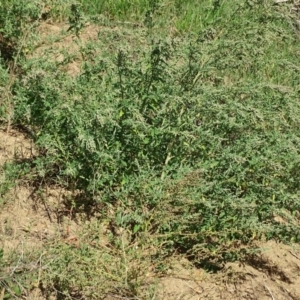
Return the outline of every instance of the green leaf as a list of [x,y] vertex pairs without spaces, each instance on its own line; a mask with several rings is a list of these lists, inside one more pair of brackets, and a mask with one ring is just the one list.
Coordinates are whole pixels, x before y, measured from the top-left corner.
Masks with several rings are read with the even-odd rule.
[[134,234],[138,232],[141,227],[140,224],[136,224],[133,229],[133,232]]

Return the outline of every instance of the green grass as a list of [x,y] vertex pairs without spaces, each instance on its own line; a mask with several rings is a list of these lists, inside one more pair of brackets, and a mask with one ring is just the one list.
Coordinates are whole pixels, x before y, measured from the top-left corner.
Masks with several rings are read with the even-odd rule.
[[[299,41],[289,5],[274,5],[272,1],[235,1],[203,1],[200,6],[197,1],[96,1],[83,1],[72,10],[66,4],[60,11],[58,1],[54,1],[50,14],[53,18],[69,20],[71,32],[77,35],[82,63],[81,74],[73,79],[61,69],[73,58],[66,56],[64,62],[56,62],[49,56],[26,58],[21,50],[27,45],[18,43],[19,37],[29,29],[23,20],[29,18],[26,10],[20,12],[18,22],[11,22],[0,9],[0,23],[10,29],[5,38],[8,43],[14,43],[13,56],[22,70],[10,88],[14,125],[28,127],[40,154],[32,160],[27,176],[36,183],[53,184],[81,193],[87,201],[102,211],[101,215],[91,227],[82,229],[82,236],[94,237],[104,222],[125,230],[126,235],[114,236],[112,230],[109,249],[95,248],[92,240],[82,238],[82,247],[74,247],[55,240],[45,245],[48,254],[44,259],[47,269],[39,275],[47,293],[58,291],[67,298],[76,295],[98,299],[99,294],[120,293],[121,296],[153,299],[152,291],[144,289],[146,265],[152,263],[158,273],[167,266],[161,262],[176,252],[188,256],[194,264],[222,266],[227,261],[245,258],[252,251],[256,241],[263,239],[274,239],[286,242],[299,242],[299,185],[297,181],[300,158],[299,149]],[[98,40],[85,44],[81,43],[80,36],[87,20],[103,24],[103,18],[112,26],[119,24],[118,30],[101,30]],[[139,28],[122,27],[118,21],[139,22]],[[155,245],[157,253],[149,256],[150,243]],[[285,223],[276,222],[275,215],[284,218]],[[89,277],[94,278],[94,289],[89,286]],[[8,76],[4,66],[1,71],[3,79]],[[1,121],[6,122],[4,111],[0,110]],[[13,276],[26,276],[26,269]],[[74,193],[73,206],[79,209]],[[135,266],[145,262],[145,268],[140,269]],[[34,44],[34,31],[29,40]],[[3,80],[3,88],[8,84]]]
[[107,14],[112,17],[120,18],[126,20],[129,18],[140,18],[143,13],[148,9],[150,1],[146,0],[129,0],[107,1],[97,1],[97,2],[89,0],[81,1],[79,2],[82,3],[84,12],[88,15],[99,14]]

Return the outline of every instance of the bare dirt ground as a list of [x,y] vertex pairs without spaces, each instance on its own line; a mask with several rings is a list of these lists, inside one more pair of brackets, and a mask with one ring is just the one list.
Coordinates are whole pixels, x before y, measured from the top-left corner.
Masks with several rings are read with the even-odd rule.
[[[293,300],[300,299],[300,245],[289,246],[273,241],[260,244],[262,254],[244,264],[236,263],[228,263],[223,270],[215,274],[208,274],[203,270],[193,267],[186,261],[174,262],[174,266],[164,278],[160,278],[158,285],[159,286],[158,299],[179,299],[183,300],[212,299],[265,299],[280,300],[289,299]],[[48,237],[56,235],[63,236],[65,231],[69,231],[69,236],[76,234],[76,223],[69,220],[59,221],[50,217],[46,207],[41,202],[37,203],[30,187],[20,185],[10,192],[7,202],[1,205],[0,216],[0,242],[5,252],[20,247],[28,249],[41,246],[46,241]],[[0,131],[0,164],[13,158],[15,153],[25,156],[31,155],[32,145],[21,133],[12,130],[8,133]],[[61,191],[54,189],[48,192],[47,204],[51,206],[51,211],[62,206],[61,201]],[[30,299],[43,299],[37,291]]]
[[[224,269],[215,274],[209,274],[203,270],[192,266],[186,261],[174,261],[174,267],[168,271],[166,276],[159,279],[157,298],[175,300],[220,299],[250,299],[293,300],[300,299],[300,245],[290,246],[270,241],[259,245],[263,252],[246,263],[228,263]],[[42,245],[48,238],[57,235],[63,237],[65,232],[68,231],[68,236],[76,235],[76,230],[79,225],[67,218],[57,219],[51,212],[65,209],[62,203],[62,191],[54,188],[46,192],[45,196],[47,201],[43,202],[37,200],[32,192],[32,188],[28,187],[24,184],[20,184],[8,193],[5,203],[0,204],[0,245],[6,251],[20,246],[28,249]],[[64,68],[70,75],[75,76],[80,72],[80,56],[78,52],[78,45],[72,37],[63,34],[68,27],[60,25],[43,24],[40,28],[40,45],[34,55],[43,55],[46,51],[51,52],[52,57],[57,60],[63,60],[60,49],[67,47],[67,51],[72,54],[73,59]],[[6,162],[12,160],[15,154],[22,158],[30,157],[34,151],[32,145],[22,133],[11,129],[8,133],[0,130],[0,166]],[[99,29],[93,26],[87,26],[81,34],[81,42],[96,39]],[[35,290],[30,299],[44,299],[39,292]],[[117,28],[108,28],[104,30],[117,30]]]

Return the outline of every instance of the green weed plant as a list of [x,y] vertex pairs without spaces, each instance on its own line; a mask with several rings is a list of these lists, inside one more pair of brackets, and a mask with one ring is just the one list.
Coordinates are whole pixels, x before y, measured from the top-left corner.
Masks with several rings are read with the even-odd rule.
[[[241,259],[251,252],[257,240],[273,239],[289,242],[299,242],[299,146],[299,42],[293,21],[285,5],[276,7],[272,1],[242,1],[205,1],[201,8],[195,1],[175,2],[169,12],[164,1],[150,1],[140,5],[146,30],[137,31],[146,42],[141,46],[133,48],[115,33],[114,38],[125,43],[116,45],[112,37],[99,33],[99,40],[81,46],[82,62],[80,75],[72,78],[60,69],[65,62],[54,62],[48,56],[22,61],[23,74],[14,82],[14,123],[28,126],[40,154],[32,163],[31,173],[36,180],[60,185],[68,189],[80,191],[102,209],[103,219],[108,219],[113,226],[125,228],[130,234],[129,246],[149,234],[154,238],[164,257],[175,252],[183,253],[195,263],[221,265],[227,261]],[[163,18],[164,13],[171,14],[179,35],[172,38],[157,35],[156,18]],[[114,1],[115,16],[127,16],[129,9],[135,10],[134,1]],[[70,274],[61,279],[58,272],[55,278],[56,285],[65,290],[72,285]],[[76,259],[76,272],[72,274],[75,279],[87,265]],[[82,1],[83,9],[94,6],[92,2]],[[88,250],[83,256],[92,258],[93,266],[95,257]],[[62,268],[71,262],[59,257]],[[98,2],[99,9],[105,12],[106,3]],[[114,215],[110,216],[105,208],[114,207]],[[134,30],[128,40],[139,38]],[[59,251],[66,253],[62,245],[58,245]],[[49,264],[54,275],[55,264]]]

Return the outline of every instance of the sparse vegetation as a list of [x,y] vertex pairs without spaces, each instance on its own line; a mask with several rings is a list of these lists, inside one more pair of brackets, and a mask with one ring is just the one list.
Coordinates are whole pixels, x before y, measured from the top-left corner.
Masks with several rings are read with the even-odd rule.
[[[300,208],[298,174],[300,159],[298,146],[300,139],[299,124],[299,31],[296,25],[297,11],[290,8],[295,4],[260,0],[234,1],[182,1],[147,0],[141,1],[58,1],[10,1],[1,1],[0,14],[1,65],[0,72],[0,119],[2,126],[22,128],[34,142],[37,153],[28,160],[19,159],[3,168],[1,197],[17,176],[30,184],[41,194],[46,187],[56,186],[70,192],[66,204],[70,210],[70,218],[78,218],[83,207],[95,213],[93,221],[82,227],[75,240],[71,241],[60,234],[48,239],[40,249],[20,254],[20,249],[6,255],[0,247],[0,294],[3,287],[3,299],[19,298],[38,286],[45,296],[55,294],[58,299],[97,299],[119,295],[127,299],[156,299],[155,282],[146,275],[150,272],[163,274],[170,256],[184,254],[192,263],[210,268],[222,266],[227,261],[242,260],[255,251],[255,242],[272,239],[288,242],[300,242],[299,212]],[[41,22],[50,19],[68,22],[68,29],[63,32],[63,38],[73,35],[78,53],[50,48],[37,55],[40,45],[36,30]],[[84,42],[82,36],[88,23],[99,24],[97,39]],[[80,61],[80,72],[74,76],[65,71],[71,61]],[[64,59],[55,59],[56,51],[60,52]],[[101,30],[100,25],[110,27],[116,30]]]

